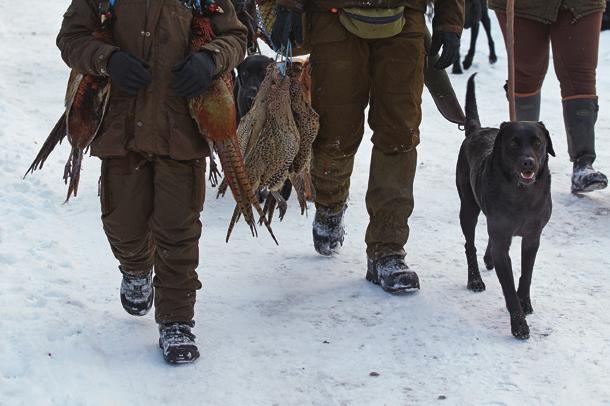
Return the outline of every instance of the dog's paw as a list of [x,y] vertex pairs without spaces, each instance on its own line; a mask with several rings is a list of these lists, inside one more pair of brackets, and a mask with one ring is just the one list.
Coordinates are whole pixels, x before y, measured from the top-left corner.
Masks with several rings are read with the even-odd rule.
[[465,59],[463,60],[462,64],[464,69],[467,70],[472,66],[473,60],[473,56],[467,55]]
[[513,336],[519,339],[528,339],[530,334],[529,327],[527,323],[525,318],[525,314],[521,313],[511,314],[511,331]]
[[467,288],[470,290],[474,292],[482,292],[486,290],[486,287],[483,281],[480,277],[476,278],[468,279]]
[[489,63],[493,65],[494,64],[496,63],[498,59],[495,53],[494,53],[489,56]]
[[530,298],[529,296],[524,298],[519,298],[522,309],[525,315],[529,315],[533,313],[533,309]]

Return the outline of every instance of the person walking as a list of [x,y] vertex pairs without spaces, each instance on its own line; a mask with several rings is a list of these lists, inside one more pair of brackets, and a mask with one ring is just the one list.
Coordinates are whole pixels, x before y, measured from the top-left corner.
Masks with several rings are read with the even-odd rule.
[[201,233],[200,213],[203,208],[205,192],[205,158],[211,153],[189,113],[187,98],[199,95],[208,88],[215,76],[233,69],[244,58],[246,43],[246,29],[237,19],[230,0],[216,0],[223,13],[212,13],[210,19],[216,38],[197,52],[191,52],[189,45],[194,2],[174,0],[145,1],[117,0],[113,7],[113,45],[102,42],[92,35],[99,25],[99,0],[73,0],[64,16],[57,43],[66,64],[79,73],[110,77],[111,93],[108,109],[98,136],[91,145],[91,154],[102,159],[100,190],[103,227],[122,274],[120,297],[124,309],[131,315],[144,316],[155,303],[155,319],[159,326],[159,344],[168,363],[189,363],[200,356],[192,332],[196,291],[202,287],[196,272],[199,259],[198,243]]
[[[365,109],[370,104],[368,122],[374,134],[366,205],[370,219],[365,239],[367,246],[367,280],[380,285],[386,292],[400,292],[420,288],[418,275],[406,265],[404,248],[409,236],[408,220],[414,207],[413,188],[417,156],[416,148],[420,139],[419,131],[426,51],[424,44],[426,0],[277,0],[277,15],[272,31],[272,40],[277,50],[303,41],[311,51],[312,105],[320,116],[320,129],[314,145],[311,172],[316,194],[316,212],[313,224],[313,241],[316,252],[327,256],[336,253],[344,240],[344,219],[355,155],[363,137]],[[429,54],[436,55],[442,47],[442,53],[435,66],[439,69],[446,69],[458,55],[464,16],[464,0],[436,0],[432,45]]]
[[[517,121],[540,121],[541,88],[549,65],[549,44],[553,50],[553,59],[555,71],[560,83],[563,108],[564,123],[566,131],[569,157],[573,165],[570,190],[574,193],[584,193],[606,188],[608,183],[607,177],[592,167],[596,157],[595,148],[595,126],[599,110],[596,86],[596,73],[601,21],[606,4],[606,0],[521,0],[515,2],[515,86]],[[489,7],[495,11],[506,41],[506,0],[489,0]]]

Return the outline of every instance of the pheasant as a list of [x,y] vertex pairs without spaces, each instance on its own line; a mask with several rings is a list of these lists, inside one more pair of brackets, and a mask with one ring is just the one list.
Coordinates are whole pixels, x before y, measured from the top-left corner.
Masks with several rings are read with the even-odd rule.
[[[308,78],[308,62],[303,63],[293,63],[287,71],[290,81],[290,102],[294,120],[299,133],[299,149],[288,171],[288,177],[296,192],[302,215],[306,212],[307,200],[313,198],[314,192],[310,177],[310,165],[312,146],[319,129],[319,117],[310,104],[310,97],[307,88],[307,82],[303,80]],[[276,204],[280,206],[280,220],[283,219],[286,209],[286,205],[283,199],[279,200],[277,194],[272,193],[267,198],[264,210],[267,215],[267,220],[271,222]]]
[[[249,174],[253,193],[262,188],[267,188],[271,194],[281,203],[281,210],[285,213],[286,203],[279,193],[289,175],[289,171],[299,151],[300,141],[300,134],[294,119],[291,107],[290,91],[292,79],[290,75],[283,75],[280,71],[277,64],[270,64],[253,105],[249,112],[244,116],[240,122],[237,133],[247,173]],[[237,207],[229,226],[231,231],[241,214]],[[224,194],[227,182],[223,182],[219,189],[219,194]],[[263,213],[261,217],[261,223],[268,224],[266,217]]]

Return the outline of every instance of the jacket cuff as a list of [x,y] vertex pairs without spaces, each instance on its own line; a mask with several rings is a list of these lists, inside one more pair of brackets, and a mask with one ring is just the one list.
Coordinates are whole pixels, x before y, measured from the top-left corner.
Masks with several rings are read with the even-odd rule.
[[92,64],[95,70],[95,74],[99,76],[103,76],[108,77],[109,75],[107,68],[108,62],[110,58],[113,53],[119,50],[118,47],[106,44],[102,44],[95,53],[93,64]]

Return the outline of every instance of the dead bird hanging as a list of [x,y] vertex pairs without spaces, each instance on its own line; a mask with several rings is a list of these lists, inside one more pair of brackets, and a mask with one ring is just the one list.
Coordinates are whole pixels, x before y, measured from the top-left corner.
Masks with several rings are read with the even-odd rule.
[[[319,118],[307,101],[300,80],[302,66],[295,63],[286,65],[286,70],[282,72],[277,64],[270,64],[251,110],[241,119],[237,133],[247,172],[250,176],[250,182],[255,191],[266,188],[270,191],[265,208],[267,216],[260,219],[261,223],[270,223],[275,206],[279,205],[281,218],[285,215],[287,204],[279,193],[288,177],[292,179],[299,196],[299,202],[305,205],[304,192],[303,183],[297,179],[308,166],[311,153],[311,146],[317,134],[319,126]],[[241,214],[239,208],[236,208],[229,229],[229,235]],[[224,194],[228,185],[224,180],[219,189],[219,194]]]
[[[227,73],[214,81],[210,88],[201,95],[189,100],[189,106],[192,116],[197,123],[201,133],[206,135],[213,143],[220,159],[224,174],[225,181],[231,189],[237,205],[236,212],[243,215],[253,234],[256,235],[256,222],[252,208],[253,206],[260,217],[264,219],[264,213],[255,195],[255,191],[245,166],[237,135],[236,109],[232,89],[232,77]],[[209,18],[195,12],[193,20],[191,47],[196,51],[212,40],[214,36]],[[278,243],[268,222],[264,220],[263,222],[276,243]],[[229,228],[226,239],[228,243],[232,228]]]
[[[73,69],[69,77],[65,101],[66,109],[49,135],[24,177],[38,169],[41,169],[52,151],[67,136],[72,147],[64,171],[63,178],[68,187],[66,203],[72,195],[76,196],[78,192],[81,166],[85,151],[89,146],[99,131],[107,107],[110,94],[110,82],[108,78],[78,73]],[[114,1],[103,1],[100,5],[100,26],[91,34],[96,38],[109,44],[113,42],[112,25],[114,19],[112,8]]]

